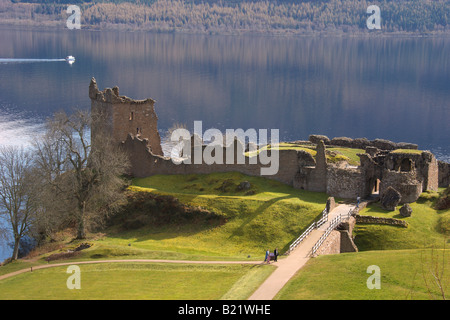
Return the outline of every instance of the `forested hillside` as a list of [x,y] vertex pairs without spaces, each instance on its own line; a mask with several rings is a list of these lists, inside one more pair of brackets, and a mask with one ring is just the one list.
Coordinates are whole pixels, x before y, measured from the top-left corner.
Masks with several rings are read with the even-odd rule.
[[[370,15],[366,10],[371,4],[379,5],[381,12],[381,30],[375,30],[380,32],[449,33],[450,29],[448,25],[450,14],[450,0],[399,0],[393,1],[337,0],[309,1],[301,0],[150,0],[12,0],[0,0],[0,18],[12,18],[45,23],[46,19],[65,21],[69,15],[66,12],[67,6],[72,3],[81,7],[81,23],[84,28],[101,28],[118,27],[131,29],[198,32],[207,33],[260,32],[275,33],[304,33],[334,31],[347,32],[367,32],[366,21]],[[10,12],[17,12],[13,16]]]

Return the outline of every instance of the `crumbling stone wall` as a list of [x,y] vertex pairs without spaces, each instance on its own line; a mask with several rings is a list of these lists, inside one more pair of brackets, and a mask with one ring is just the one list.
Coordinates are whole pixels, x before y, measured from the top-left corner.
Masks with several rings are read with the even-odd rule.
[[428,190],[437,190],[439,177],[438,171],[438,163],[434,155],[426,150],[420,153],[394,152],[381,151],[368,148],[364,154],[359,154],[361,162],[360,168],[364,179],[363,196],[368,196],[379,179],[380,183],[379,190],[380,196],[389,186],[395,189],[402,195],[402,203],[407,203],[416,201],[422,192]]
[[[297,188],[304,189],[317,192],[327,192],[327,174],[328,166],[326,158],[325,146],[324,141],[320,140],[316,147],[316,157],[314,166],[310,165],[310,161],[305,161],[306,166],[298,166],[293,185]],[[303,156],[303,161],[308,157]]]
[[339,254],[341,251],[341,234],[338,230],[334,230],[332,231],[331,231],[327,238],[318,249],[315,254],[316,255],[322,255]]
[[379,224],[395,226],[406,228],[408,227],[408,223],[406,221],[398,219],[392,218],[385,218],[381,217],[367,216],[357,215],[355,216],[356,220],[356,224]]
[[[267,164],[262,164],[258,157],[255,164],[252,164],[249,158],[245,157],[245,163],[241,164],[236,163],[230,164],[204,164],[195,164],[195,155],[191,160],[191,164],[181,163],[175,165],[171,158],[153,154],[150,149],[148,139],[142,139],[129,134],[127,138],[122,144],[122,147],[130,157],[131,168],[129,173],[136,177],[145,177],[158,174],[207,174],[215,172],[231,172],[235,171],[254,176],[260,176],[261,168],[271,166]],[[296,150],[279,150],[279,171],[274,175],[264,176],[292,186],[295,175],[298,170],[298,155]]]
[[416,171],[417,179],[422,181],[422,191],[431,190],[436,191],[438,187],[438,164],[434,155],[428,151],[424,151],[419,154],[415,153],[392,153],[387,154],[384,163],[384,167],[392,171],[409,172]]
[[444,188],[448,187],[450,184],[450,163],[447,163],[443,161],[438,161],[438,186]]
[[364,184],[363,177],[359,168],[341,168],[333,166],[329,166],[327,173],[327,188],[326,190],[327,194],[342,198],[352,199],[356,199],[357,196],[361,196],[364,189]]
[[400,193],[401,197],[400,203],[409,203],[417,201],[417,200],[422,192],[423,184],[419,177],[417,175],[415,171],[408,172],[392,171],[394,170],[384,169],[383,172],[383,176],[380,185],[380,195],[382,195],[388,187],[392,187]]

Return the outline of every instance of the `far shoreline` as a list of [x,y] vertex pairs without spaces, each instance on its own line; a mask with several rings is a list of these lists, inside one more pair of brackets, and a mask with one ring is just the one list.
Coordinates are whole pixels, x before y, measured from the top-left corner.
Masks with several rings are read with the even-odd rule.
[[289,29],[283,30],[263,31],[253,30],[237,29],[229,31],[207,30],[197,30],[182,28],[167,28],[165,29],[156,27],[152,28],[134,27],[136,26],[121,24],[108,24],[104,26],[81,25],[81,29],[77,29],[71,30],[66,27],[65,20],[53,20],[43,23],[32,20],[16,19],[2,19],[0,22],[0,29],[10,29],[27,30],[34,29],[37,31],[65,31],[74,32],[78,31],[101,32],[151,33],[162,34],[175,34],[186,35],[209,36],[261,36],[285,38],[309,38],[313,37],[322,38],[329,38],[327,37],[347,39],[353,38],[358,39],[372,39],[395,38],[415,39],[422,38],[450,38],[450,32],[444,32],[438,31],[426,33],[420,32],[392,32],[380,30],[372,31],[364,30],[345,32],[340,29],[314,31],[310,32],[301,32]]

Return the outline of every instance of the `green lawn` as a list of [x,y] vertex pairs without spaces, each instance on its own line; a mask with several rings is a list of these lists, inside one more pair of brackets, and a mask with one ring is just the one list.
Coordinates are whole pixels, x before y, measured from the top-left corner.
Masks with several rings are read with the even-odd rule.
[[[136,299],[159,300],[192,300],[246,299],[272,271],[273,266],[228,265],[160,264],[156,263],[124,263],[88,264],[79,265],[81,289],[68,289],[66,283],[71,274],[67,274],[67,267],[57,267],[33,271],[0,281],[0,300],[15,299],[56,299],[61,300],[90,299],[119,300]],[[238,289],[235,284],[239,284]]]
[[[316,299],[321,300],[403,300],[442,299],[441,292],[437,286],[430,271],[437,267],[440,272],[445,268],[441,281],[446,289],[447,296],[450,282],[448,263],[450,256],[450,251],[417,249],[415,250],[403,250],[373,251],[323,256],[311,259],[277,295],[275,299],[286,300]],[[367,272],[368,267],[373,265],[378,266],[380,271],[380,289],[369,289],[367,285],[368,278],[373,274]]]
[[408,149],[397,149],[390,152],[393,152],[391,153],[412,154],[420,154],[424,152],[422,150]]
[[[359,153],[365,153],[365,150],[361,149],[354,148],[338,147],[327,147],[326,150],[328,151],[326,156],[329,163],[336,163],[340,161],[345,161],[352,165],[356,165],[356,166],[360,164],[360,158],[356,155]],[[315,145],[305,145],[293,143],[281,142],[278,146],[278,150],[300,150],[305,151],[309,153],[315,158],[317,153]],[[270,149],[273,146],[265,146],[258,150],[246,153],[247,156],[253,156],[264,150]]]
[[366,150],[354,148],[336,147],[327,147],[327,150],[333,152],[337,153],[337,155],[333,157],[329,157],[329,160],[331,160],[331,162],[337,162],[343,160],[347,161],[350,165],[354,165],[356,166],[360,165],[360,160],[359,156],[356,155],[360,153],[364,154]]

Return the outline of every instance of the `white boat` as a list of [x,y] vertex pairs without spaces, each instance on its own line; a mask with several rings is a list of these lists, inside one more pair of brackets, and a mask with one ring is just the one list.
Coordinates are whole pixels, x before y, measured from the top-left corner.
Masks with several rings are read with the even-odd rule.
[[71,62],[75,61],[75,57],[68,55],[70,56],[68,56],[64,59],[69,62]]

